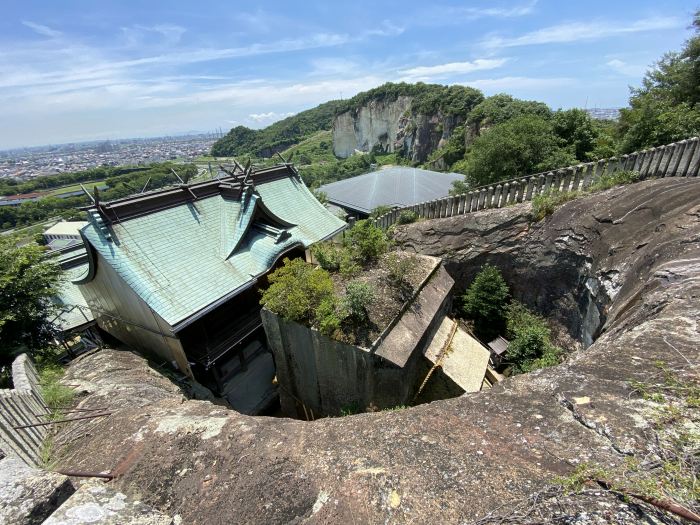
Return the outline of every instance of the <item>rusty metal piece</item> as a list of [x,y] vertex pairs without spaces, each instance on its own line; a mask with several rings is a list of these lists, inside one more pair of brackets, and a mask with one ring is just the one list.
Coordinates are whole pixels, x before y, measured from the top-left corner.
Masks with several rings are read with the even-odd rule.
[[73,418],[69,418],[61,420],[52,421],[39,423],[24,425],[13,427],[15,430],[45,426],[69,422],[74,421],[87,419],[107,416],[113,413],[111,412],[103,412],[103,413],[87,415]]
[[56,470],[55,472],[66,476],[73,477],[85,477],[102,478],[108,480],[112,480],[115,476],[110,473],[99,473],[82,471],[60,470]]

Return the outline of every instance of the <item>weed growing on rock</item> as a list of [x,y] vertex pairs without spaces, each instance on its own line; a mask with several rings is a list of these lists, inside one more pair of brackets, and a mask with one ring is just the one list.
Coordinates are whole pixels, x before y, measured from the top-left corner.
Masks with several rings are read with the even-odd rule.
[[629,171],[617,171],[611,174],[605,174],[596,179],[588,190],[592,192],[606,190],[619,185],[630,184],[639,181],[641,176],[639,172]]
[[406,210],[401,212],[400,212],[396,222],[400,225],[403,225],[413,223],[418,220],[418,215],[415,211]]
[[561,205],[567,202],[575,199],[583,194],[580,192],[577,191],[573,192],[546,192],[532,198],[532,216],[534,221],[539,221],[550,215]]
[[46,404],[55,413],[59,409],[70,405],[73,401],[75,394],[74,390],[63,385],[59,382],[64,373],[63,367],[57,365],[47,365],[40,370],[40,383],[42,395]]
[[649,382],[633,381],[629,383],[638,396],[658,406],[650,408],[648,423],[654,433],[655,439],[643,456],[634,455],[626,457],[622,463],[613,469],[594,464],[584,464],[577,466],[569,476],[557,478],[553,481],[568,493],[580,493],[587,484],[617,494],[627,499],[634,499],[687,519],[699,514],[700,488],[697,479],[700,472],[700,433],[698,429],[699,417],[694,405],[699,390],[695,382],[683,380],[664,363],[657,363],[662,378],[654,378]]

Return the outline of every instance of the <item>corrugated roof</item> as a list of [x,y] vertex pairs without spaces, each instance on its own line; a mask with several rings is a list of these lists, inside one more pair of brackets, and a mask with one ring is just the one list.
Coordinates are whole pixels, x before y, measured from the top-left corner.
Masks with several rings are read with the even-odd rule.
[[496,354],[500,356],[506,352],[508,347],[509,343],[506,339],[501,336],[499,336],[493,340],[488,343],[489,348]]
[[403,207],[444,197],[448,195],[454,180],[464,180],[464,175],[453,173],[444,173],[408,167],[391,167],[321,186],[319,190],[327,195],[329,202],[347,208],[365,213],[369,213],[375,208],[383,205]]
[[[105,227],[93,222],[82,230],[88,241],[146,303],[171,326],[175,326],[211,304],[235,292],[269,269],[281,254],[296,245],[308,246],[333,234],[344,227],[345,223],[331,214],[317,201],[300,180],[290,175],[256,184],[254,194],[248,196],[244,193],[240,200],[217,194],[111,224],[108,229],[112,239],[107,239]],[[252,226],[255,209],[265,216],[267,211],[279,220],[290,224],[284,236],[276,236]]]

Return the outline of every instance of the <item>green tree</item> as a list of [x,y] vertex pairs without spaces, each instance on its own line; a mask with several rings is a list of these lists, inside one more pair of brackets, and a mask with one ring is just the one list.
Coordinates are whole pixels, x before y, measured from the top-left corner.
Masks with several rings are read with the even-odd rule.
[[491,127],[508,121],[514,118],[526,115],[533,115],[546,120],[550,118],[552,113],[548,106],[541,102],[521,100],[506,94],[498,94],[485,99],[474,108],[469,115],[467,122],[473,134],[478,135],[482,128]]
[[6,370],[16,355],[25,352],[35,355],[42,353],[50,343],[55,333],[50,321],[51,315],[56,310],[50,299],[55,293],[59,282],[60,270],[57,264],[46,259],[44,248],[32,244],[18,247],[8,240],[0,238],[0,367]]
[[680,140],[700,133],[700,10],[694,14],[693,25],[696,33],[684,45],[681,51],[666,53],[646,74],[640,88],[631,90],[630,108],[621,110],[620,128],[623,135],[622,150],[628,152]]
[[464,164],[457,166],[464,171],[468,183],[473,187],[514,178],[576,163],[576,158],[562,146],[562,140],[555,134],[551,121],[534,115],[521,115],[493,127],[475,139],[468,151]]
[[596,146],[596,142],[599,132],[599,128],[595,125],[593,120],[586,111],[579,109],[570,109],[555,111],[552,121],[554,133],[562,139],[569,149],[579,161],[587,161],[592,160],[593,152]]
[[505,331],[505,311],[510,293],[508,286],[499,270],[494,266],[487,264],[478,273],[462,298],[462,305],[464,316],[474,321],[475,334],[483,341],[490,341]]

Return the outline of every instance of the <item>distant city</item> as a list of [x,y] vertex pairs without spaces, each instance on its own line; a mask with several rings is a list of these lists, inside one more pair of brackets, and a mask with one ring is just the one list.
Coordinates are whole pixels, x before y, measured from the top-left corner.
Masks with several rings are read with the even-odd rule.
[[170,160],[190,161],[201,155],[207,155],[216,139],[220,137],[221,133],[212,133],[139,139],[126,139],[62,144],[0,151],[0,178],[15,178],[21,180],[28,180],[39,176],[80,171],[101,166],[142,165]]

